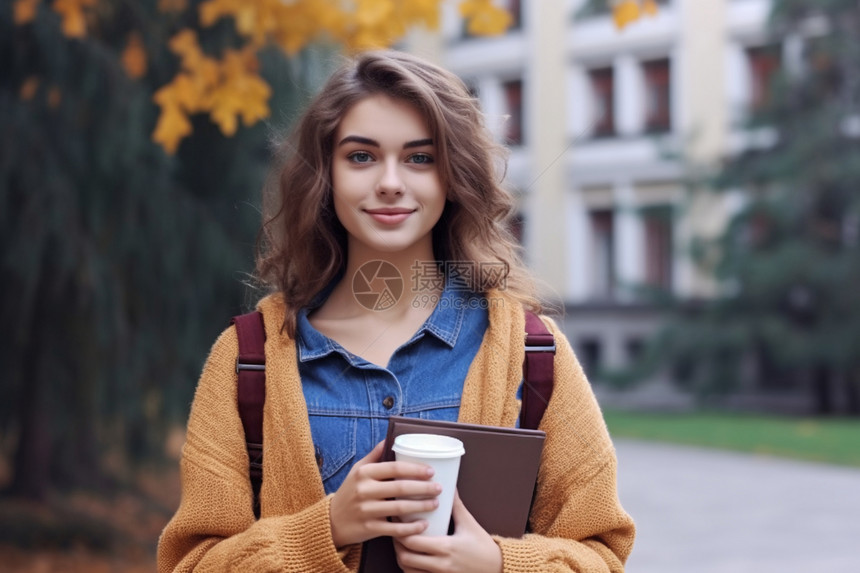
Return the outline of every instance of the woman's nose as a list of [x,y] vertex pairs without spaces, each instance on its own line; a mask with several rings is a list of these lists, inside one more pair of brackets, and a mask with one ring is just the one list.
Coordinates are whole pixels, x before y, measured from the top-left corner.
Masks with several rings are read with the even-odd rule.
[[385,195],[398,195],[403,193],[405,189],[405,184],[399,172],[399,165],[394,161],[389,161],[385,163],[383,171],[377,185],[376,192]]

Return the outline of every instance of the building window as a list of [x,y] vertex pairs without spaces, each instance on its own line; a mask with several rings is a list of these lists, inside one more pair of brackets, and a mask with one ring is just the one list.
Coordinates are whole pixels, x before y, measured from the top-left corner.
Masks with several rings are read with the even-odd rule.
[[614,113],[614,72],[612,67],[593,69],[589,71],[590,80],[592,91],[592,134],[597,137],[611,136],[615,134]]
[[589,212],[591,237],[591,263],[590,267],[591,285],[591,291],[594,298],[611,299],[615,291],[614,252],[614,213],[610,210],[596,210]]
[[665,132],[671,129],[671,68],[669,59],[661,59],[642,63],[645,88],[645,129],[649,132]]
[[672,209],[666,206],[646,208],[643,212],[643,222],[645,238],[645,282],[649,286],[665,290],[671,290],[672,282],[673,238],[672,227]]
[[641,359],[644,353],[645,347],[644,340],[640,337],[629,337],[625,343],[625,351],[627,360],[629,364],[635,363]]
[[509,0],[508,5],[508,10],[511,16],[511,23],[507,31],[518,30],[522,29],[522,4],[521,0]]
[[505,135],[506,142],[510,145],[523,145],[523,103],[522,99],[523,85],[522,80],[514,80],[503,84],[503,89],[508,117],[506,124]]
[[590,378],[594,378],[598,376],[602,363],[602,346],[600,340],[596,338],[585,338],[580,341],[580,351],[579,355],[580,361],[586,374]]
[[782,63],[778,46],[763,46],[747,49],[747,56],[749,64],[751,88],[750,99],[750,108],[754,111],[759,111],[770,102],[772,95],[772,83],[776,73]]
[[804,64],[813,75],[817,93],[827,97],[832,97],[840,92],[845,82],[844,73],[849,69],[844,69],[839,65],[837,53],[828,45],[829,39],[825,36],[816,38],[808,38],[804,39],[805,47],[805,60]]

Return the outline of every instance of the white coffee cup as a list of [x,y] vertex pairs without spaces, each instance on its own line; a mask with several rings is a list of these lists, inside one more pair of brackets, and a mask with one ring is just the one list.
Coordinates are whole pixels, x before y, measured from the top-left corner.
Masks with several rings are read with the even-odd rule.
[[395,453],[396,460],[425,464],[434,468],[433,481],[441,484],[442,490],[438,497],[439,504],[435,510],[402,516],[402,521],[410,522],[425,518],[429,524],[423,535],[437,536],[447,534],[458,476],[461,457],[465,452],[462,442],[455,438],[440,435],[411,433],[396,436],[392,449]]

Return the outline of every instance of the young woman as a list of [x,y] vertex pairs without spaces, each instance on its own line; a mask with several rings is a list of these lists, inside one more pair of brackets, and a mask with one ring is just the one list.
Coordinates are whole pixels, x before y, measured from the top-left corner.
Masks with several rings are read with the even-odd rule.
[[528,534],[519,539],[495,538],[482,529],[459,499],[455,503],[453,536],[421,537],[427,522],[401,523],[396,517],[434,508],[439,489],[426,465],[379,461],[389,415],[403,415],[502,426],[517,425],[524,348],[524,309],[541,310],[506,225],[513,199],[498,185],[505,156],[487,133],[477,104],[457,77],[415,57],[395,52],[364,53],[336,72],[307,109],[285,151],[286,160],[268,200],[258,259],[258,275],[274,292],[259,302],[266,329],[266,399],[264,411],[264,459],[260,520],[254,518],[244,435],[236,405],[237,334],[232,326],[215,343],[201,377],[191,411],[182,461],[182,503],[159,540],[159,571],[356,571],[364,541],[379,536],[393,536],[399,564],[406,572],[621,571],[633,543],[634,525],[617,500],[614,451],[593,394],[562,332],[549,318],[544,320],[557,339],[554,391],[540,426],[547,435]]

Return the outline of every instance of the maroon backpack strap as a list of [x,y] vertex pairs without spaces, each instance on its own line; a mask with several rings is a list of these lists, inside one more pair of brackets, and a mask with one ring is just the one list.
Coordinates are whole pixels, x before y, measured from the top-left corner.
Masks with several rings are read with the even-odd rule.
[[235,325],[238,339],[239,353],[236,361],[238,408],[244,431],[249,459],[249,472],[254,498],[253,508],[255,516],[259,518],[260,513],[259,494],[262,481],[263,441],[263,408],[265,400],[265,332],[262,315],[259,311],[233,317],[231,324]]
[[530,429],[537,429],[553,391],[554,374],[553,365],[556,347],[554,337],[539,317],[530,311],[525,311],[526,327],[525,358],[523,364],[523,386],[520,419],[520,427]]

